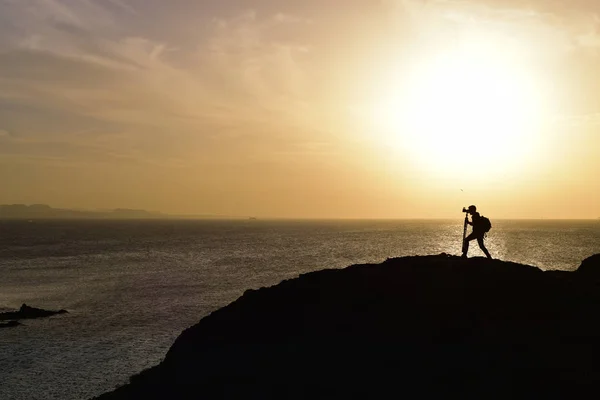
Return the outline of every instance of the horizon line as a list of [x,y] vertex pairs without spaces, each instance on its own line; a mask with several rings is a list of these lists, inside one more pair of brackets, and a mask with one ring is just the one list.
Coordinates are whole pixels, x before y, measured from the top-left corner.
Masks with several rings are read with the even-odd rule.
[[[354,221],[436,221],[445,220],[450,221],[460,219],[462,220],[462,216],[458,217],[351,217],[264,217],[242,216],[202,215],[186,215],[168,214],[164,213],[155,217],[96,217],[46,217],[42,216],[18,217],[4,217],[0,216],[0,221],[19,220],[31,221],[38,220],[88,220],[92,221],[103,220],[107,221],[132,220],[159,221],[179,220],[182,221],[198,221],[202,220],[211,221],[251,221],[255,222],[266,221]],[[500,217],[498,218],[491,218],[495,221],[596,221],[600,222],[600,217],[596,218],[560,218],[538,217],[518,217],[512,218]]]

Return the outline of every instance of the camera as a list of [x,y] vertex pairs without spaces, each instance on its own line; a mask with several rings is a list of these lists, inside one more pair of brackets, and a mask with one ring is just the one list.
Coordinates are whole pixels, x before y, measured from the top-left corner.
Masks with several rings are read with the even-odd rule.
[[468,213],[469,211],[469,209],[464,207],[463,208],[462,212],[464,213]]

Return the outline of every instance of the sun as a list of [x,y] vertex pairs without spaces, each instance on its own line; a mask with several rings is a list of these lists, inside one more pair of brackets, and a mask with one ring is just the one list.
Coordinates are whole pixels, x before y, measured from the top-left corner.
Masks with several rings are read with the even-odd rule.
[[505,175],[523,168],[535,153],[538,144],[544,104],[535,76],[518,60],[505,56],[488,44],[484,47],[473,46],[434,55],[413,64],[408,73],[389,85],[378,102],[374,112],[378,133],[385,143],[407,155],[424,170],[428,170],[441,177],[459,174],[484,178],[496,175]]

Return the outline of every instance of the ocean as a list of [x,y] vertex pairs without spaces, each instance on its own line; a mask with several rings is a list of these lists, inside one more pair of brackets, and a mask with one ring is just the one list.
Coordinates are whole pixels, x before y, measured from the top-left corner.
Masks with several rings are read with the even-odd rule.
[[[178,335],[206,315],[238,298],[247,289],[273,285],[303,273],[328,268],[341,268],[358,263],[379,262],[391,257],[446,253],[460,255],[463,219],[451,220],[354,221],[0,221],[0,311],[18,309],[22,303],[46,309],[67,309],[69,314],[44,319],[23,321],[23,327],[0,329],[0,399],[86,399],[110,390],[126,382],[130,376],[160,362]],[[544,269],[575,270],[583,259],[600,252],[600,221],[506,221],[495,221],[486,243],[494,258],[539,266]],[[473,242],[468,255],[481,256],[478,246]]]

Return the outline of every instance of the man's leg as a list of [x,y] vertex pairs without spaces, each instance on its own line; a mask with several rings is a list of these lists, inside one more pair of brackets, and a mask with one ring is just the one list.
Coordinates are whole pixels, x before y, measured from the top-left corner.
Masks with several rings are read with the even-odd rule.
[[479,246],[481,249],[485,254],[488,259],[492,259],[492,258],[489,252],[485,246],[484,243],[484,236],[479,236],[477,239]]
[[463,242],[463,246],[462,251],[463,252],[462,257],[466,258],[467,256],[468,251],[469,247],[469,242],[472,240],[476,239],[476,236],[472,233],[468,236],[467,236]]

